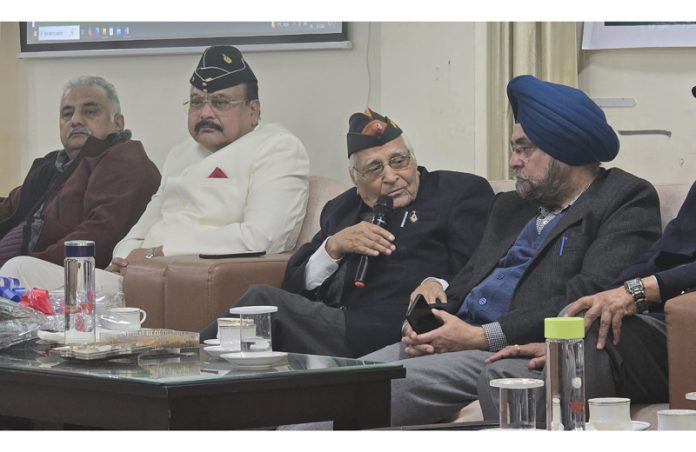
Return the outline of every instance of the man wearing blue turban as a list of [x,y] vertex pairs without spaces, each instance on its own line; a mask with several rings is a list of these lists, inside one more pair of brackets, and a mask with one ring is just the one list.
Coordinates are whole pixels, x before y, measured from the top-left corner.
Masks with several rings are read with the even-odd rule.
[[392,425],[433,423],[452,419],[464,405],[478,398],[477,383],[486,359],[505,346],[543,340],[543,318],[556,316],[563,307],[583,296],[608,289],[627,263],[634,262],[660,236],[660,218],[657,193],[651,184],[618,168],[604,169],[599,162],[610,161],[618,154],[619,142],[600,108],[581,90],[524,75],[510,80],[507,91],[516,122],[511,138],[510,166],[516,179],[516,191],[497,194],[492,205],[488,223],[476,252],[450,283],[429,277],[413,292],[412,299],[419,293],[429,302],[447,302],[445,309],[433,309],[432,313],[441,326],[417,335],[409,324],[404,324],[402,341],[363,357],[375,361],[399,361],[407,370],[406,378],[392,381]]

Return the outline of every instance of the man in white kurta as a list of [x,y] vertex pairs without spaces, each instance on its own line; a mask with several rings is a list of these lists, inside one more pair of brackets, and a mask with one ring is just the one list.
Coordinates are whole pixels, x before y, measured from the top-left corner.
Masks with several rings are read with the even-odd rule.
[[[129,263],[161,255],[210,254],[226,254],[257,251],[276,253],[294,249],[305,214],[308,191],[309,159],[300,140],[279,124],[259,125],[260,109],[257,79],[239,51],[231,46],[214,46],[204,52],[191,79],[191,91],[188,106],[188,126],[191,138],[170,150],[163,167],[161,185],[137,223],[115,247],[112,262],[106,270],[98,270],[95,278],[98,291],[110,292],[119,291]],[[63,286],[63,267],[26,257],[9,260],[6,276],[16,277],[27,287],[54,289]]]
[[[191,139],[171,149],[163,167],[163,182],[139,220],[114,250],[114,257],[126,258],[134,249],[162,247],[163,255],[201,254],[222,254],[256,251],[277,253],[294,248],[306,210],[308,159],[302,143],[279,124],[258,125],[253,131],[217,151],[212,152]],[[217,170],[221,170],[227,177],[208,177]]]

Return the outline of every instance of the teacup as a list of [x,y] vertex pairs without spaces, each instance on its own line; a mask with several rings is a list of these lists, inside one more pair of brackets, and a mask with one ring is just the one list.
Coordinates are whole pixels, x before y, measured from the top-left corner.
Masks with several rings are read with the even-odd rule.
[[657,412],[658,418],[658,430],[696,430],[696,410],[686,409],[669,409],[665,410],[661,410]]
[[115,330],[132,331],[136,331],[140,329],[142,323],[146,320],[147,316],[146,312],[144,310],[134,307],[119,307],[108,309],[105,314],[101,316],[101,323],[104,328]]
[[588,400],[589,408],[589,419],[588,423],[596,430],[632,430],[632,423],[630,415],[630,398],[606,397],[604,398],[594,398]]

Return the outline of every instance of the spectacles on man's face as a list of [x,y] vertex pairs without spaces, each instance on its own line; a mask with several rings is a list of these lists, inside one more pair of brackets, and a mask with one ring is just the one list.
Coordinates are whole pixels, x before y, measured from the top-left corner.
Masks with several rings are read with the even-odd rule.
[[191,112],[196,112],[202,110],[206,103],[210,104],[212,109],[218,112],[225,112],[230,110],[236,106],[249,101],[246,99],[231,99],[223,95],[201,96],[195,95],[197,96],[191,96],[191,98],[183,104]]
[[[368,182],[371,182],[381,177],[384,172],[385,167],[384,163],[375,161],[371,163],[361,171],[354,167],[353,169]],[[410,162],[411,157],[410,154],[398,154],[392,156],[386,164],[396,171],[404,169],[408,167]]]
[[529,160],[530,156],[538,147],[530,143],[509,143],[510,155],[515,155],[525,162]]

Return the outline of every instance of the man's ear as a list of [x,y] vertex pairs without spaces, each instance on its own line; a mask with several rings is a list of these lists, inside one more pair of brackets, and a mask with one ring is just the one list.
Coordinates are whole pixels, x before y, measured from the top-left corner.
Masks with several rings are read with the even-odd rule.
[[348,169],[349,176],[353,184],[353,185],[357,187],[356,180],[354,173],[354,171],[350,166]]
[[118,129],[118,131],[123,131],[125,126],[125,121],[124,116],[120,113],[118,113],[114,115],[113,121],[116,125]]
[[260,100],[257,99],[249,101],[249,105],[253,119],[253,124],[254,126],[258,125],[258,123],[260,119]]

